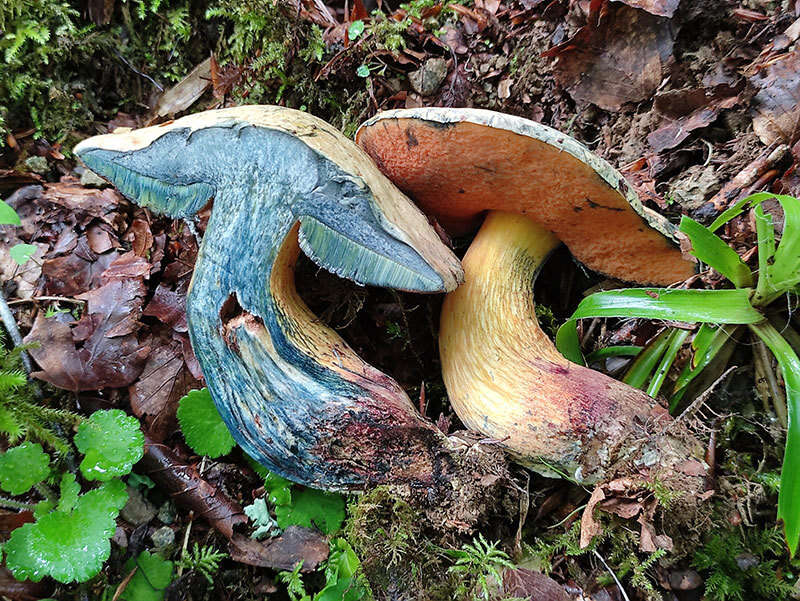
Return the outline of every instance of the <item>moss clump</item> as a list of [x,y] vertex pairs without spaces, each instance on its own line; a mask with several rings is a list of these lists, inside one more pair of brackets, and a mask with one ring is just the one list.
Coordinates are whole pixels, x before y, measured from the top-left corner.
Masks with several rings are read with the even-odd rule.
[[[234,81],[230,91],[237,103],[258,104],[280,104],[308,111],[328,121],[348,135],[352,135],[358,124],[365,118],[368,107],[367,84],[355,74],[359,60],[359,51],[349,53],[335,64],[327,65],[337,49],[326,47],[320,27],[302,19],[284,5],[247,0],[216,0],[206,11],[206,17],[215,21],[219,28],[219,40],[216,50],[220,63],[234,74]],[[336,72],[336,78],[328,77],[327,67]]]
[[792,598],[793,585],[796,580],[797,562],[789,562],[782,533],[778,528],[752,529],[718,531],[709,537],[703,546],[694,553],[693,566],[705,573],[705,596],[710,601],[742,601],[746,599],[759,599],[782,600]]
[[377,600],[392,598],[393,592],[403,591],[408,599],[416,598],[428,600],[441,599],[457,599],[455,592],[458,585],[447,571],[450,562],[442,549],[430,541],[423,529],[424,518],[410,504],[394,495],[387,487],[378,487],[353,501],[348,508],[349,515],[344,528],[345,537],[361,560],[362,569]]

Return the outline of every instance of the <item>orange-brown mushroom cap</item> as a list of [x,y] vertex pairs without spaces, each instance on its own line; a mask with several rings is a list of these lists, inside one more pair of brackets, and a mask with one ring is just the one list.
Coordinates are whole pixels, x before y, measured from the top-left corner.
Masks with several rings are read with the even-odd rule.
[[[575,256],[591,268],[622,279],[646,283],[669,284],[691,276],[695,264],[685,260],[672,237],[674,226],[643,206],[618,171],[569,136],[524,119],[483,110],[431,108],[393,111],[380,114],[360,127],[356,139],[389,178],[453,233],[464,233],[488,211],[485,221],[463,260],[465,283],[447,295],[442,309],[439,342],[443,378],[452,407],[465,425],[495,440],[519,461],[546,475],[563,473],[588,483],[635,471],[669,470],[696,450],[691,438],[665,432],[669,413],[642,391],[564,359],[537,324],[532,288],[540,265],[562,240]],[[698,477],[688,485],[696,492],[703,483]]]
[[665,285],[686,279],[695,272],[695,264],[685,259],[674,241],[675,228],[661,216],[643,206],[635,192],[616,169],[574,139],[547,126],[518,117],[477,109],[420,108],[384,112],[361,125],[356,139],[390,179],[453,234],[465,233],[476,226],[485,210],[497,210],[525,214],[558,237],[580,261],[593,270],[627,281]]

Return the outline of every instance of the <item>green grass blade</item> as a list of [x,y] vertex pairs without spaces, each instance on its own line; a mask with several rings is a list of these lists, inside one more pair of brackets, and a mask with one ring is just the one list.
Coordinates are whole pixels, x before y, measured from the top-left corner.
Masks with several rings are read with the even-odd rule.
[[770,323],[763,323],[750,325],[751,330],[766,344],[777,360],[785,382],[788,414],[788,426],[778,503],[778,519],[783,521],[786,539],[791,555],[796,554],[800,540],[800,360],[790,345]]
[[582,300],[575,312],[558,330],[556,336],[556,346],[566,358],[581,365],[585,365],[577,334],[577,320],[592,317],[632,317],[669,320],[694,323],[750,324],[762,321],[765,317],[750,304],[749,298],[752,291],[747,288],[728,290],[697,290],[646,288],[636,288],[607,291],[596,293]]
[[730,280],[738,288],[751,287],[754,280],[750,268],[744,263],[736,252],[718,236],[709,229],[687,216],[683,216],[679,227],[680,231],[688,236],[692,245],[691,254],[710,266]]
[[643,347],[632,345],[620,345],[616,346],[611,346],[599,349],[586,356],[586,363],[591,364],[606,359],[616,357],[635,357],[642,351]]
[[664,329],[655,337],[639,355],[626,373],[623,379],[624,382],[636,388],[642,388],[649,378],[662,356],[668,345],[669,341],[670,329]]
[[751,206],[755,206],[767,199],[776,197],[776,195],[766,192],[760,192],[751,195],[737,202],[718,216],[708,229],[713,233],[722,226],[741,214]]
[[583,357],[577,332],[577,319],[569,319],[563,324],[559,328],[556,333],[555,343],[558,350],[563,356],[574,363],[581,365],[586,365]]
[[672,320],[686,322],[748,324],[762,321],[765,317],[750,304],[750,289],[716,290],[698,290],[643,288],[635,288],[600,292],[583,299],[570,319],[580,319],[590,317],[631,317]]
[[677,379],[673,389],[673,394],[670,400],[670,411],[674,411],[688,389],[688,385],[710,364],[727,345],[736,343],[732,337],[738,326],[723,325],[718,327],[710,324],[702,324],[692,342],[692,356]]
[[759,204],[754,210],[758,245],[758,256],[759,272],[756,290],[753,300],[754,303],[761,305],[765,304],[775,291],[771,285],[771,280],[770,263],[774,262],[775,246],[775,232],[771,215],[765,213]]
[[659,364],[646,390],[647,394],[653,397],[657,396],[669,371],[673,364],[677,354],[690,332],[687,330],[677,328],[672,330],[668,338],[668,342],[666,348]]
[[792,288],[800,282],[800,200],[789,196],[779,195],[775,197],[780,203],[783,209],[784,217],[783,231],[779,245],[774,252],[773,261],[768,264],[768,274],[770,287],[778,293],[782,293]]

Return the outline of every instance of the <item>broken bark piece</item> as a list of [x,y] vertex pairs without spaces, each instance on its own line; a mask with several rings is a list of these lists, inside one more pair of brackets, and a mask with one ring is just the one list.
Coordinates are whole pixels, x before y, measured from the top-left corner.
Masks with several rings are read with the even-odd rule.
[[421,212],[388,181],[362,151],[329,125],[307,114],[282,107],[249,106],[198,113],[160,126],[92,138],[79,144],[74,151],[92,169],[109,180],[136,203],[173,217],[192,217],[214,196],[214,205],[198,257],[187,302],[187,318],[192,344],[213,399],[240,447],[272,471],[307,486],[332,490],[359,489],[370,483],[406,483],[426,490],[446,481],[451,449],[444,435],[417,413],[401,386],[360,359],[338,335],[326,327],[305,307],[294,287],[294,266],[300,249],[320,266],[359,283],[423,292],[451,291],[463,277],[459,261],[441,242]]

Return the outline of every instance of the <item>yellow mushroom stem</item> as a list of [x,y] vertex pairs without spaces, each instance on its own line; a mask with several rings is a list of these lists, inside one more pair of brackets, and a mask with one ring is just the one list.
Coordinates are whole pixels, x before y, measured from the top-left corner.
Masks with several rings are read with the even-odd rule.
[[537,273],[549,254],[561,243],[556,236],[524,215],[495,211],[489,213],[463,260],[465,283],[447,295],[443,305],[439,339],[444,381],[453,407],[465,425],[496,440],[520,462],[547,475],[559,475],[589,483],[603,479],[617,462],[627,460],[633,440],[641,441],[636,445],[658,444],[659,434],[670,421],[663,408],[646,394],[606,375],[572,363],[563,357],[540,327],[536,317],[533,289]]

